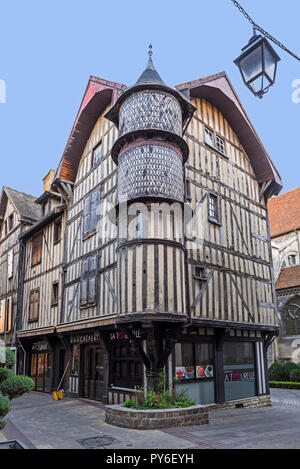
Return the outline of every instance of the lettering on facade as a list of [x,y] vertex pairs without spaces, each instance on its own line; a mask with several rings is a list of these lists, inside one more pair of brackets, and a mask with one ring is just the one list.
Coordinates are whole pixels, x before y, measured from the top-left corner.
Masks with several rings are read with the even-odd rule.
[[255,380],[255,373],[254,369],[250,369],[246,371],[244,370],[226,370],[224,374],[224,381],[227,382],[237,382]]
[[[109,336],[109,339],[112,341],[123,341],[128,340],[128,338],[127,334],[122,331],[118,331],[114,332],[111,332]],[[144,335],[144,331],[140,329],[136,330],[132,330],[132,332],[138,340],[139,339],[143,339]]]
[[91,333],[89,334],[85,334],[75,335],[71,336],[71,338],[70,342],[73,344],[86,344],[99,343],[100,341],[100,336],[93,334],[95,333]]
[[33,344],[32,345],[32,351],[47,351],[48,349],[48,344],[44,342],[38,342]]

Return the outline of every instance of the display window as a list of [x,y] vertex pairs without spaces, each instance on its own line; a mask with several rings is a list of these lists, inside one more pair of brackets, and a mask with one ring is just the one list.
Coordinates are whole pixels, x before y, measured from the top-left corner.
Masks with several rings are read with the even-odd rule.
[[197,380],[214,379],[213,351],[213,347],[212,343],[190,343],[184,342],[175,344],[175,375],[176,379],[181,381],[190,380]]
[[244,398],[252,397],[256,395],[256,380],[255,365],[254,342],[239,342],[235,341],[229,342],[224,342],[223,350],[224,372],[225,398],[228,401]]

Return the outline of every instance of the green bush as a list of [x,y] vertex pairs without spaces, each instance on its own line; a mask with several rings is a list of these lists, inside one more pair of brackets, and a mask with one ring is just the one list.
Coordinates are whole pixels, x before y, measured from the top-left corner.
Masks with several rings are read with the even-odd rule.
[[32,391],[34,388],[34,381],[30,377],[21,375],[13,375],[15,376],[10,376],[6,379],[0,383],[0,391],[3,395],[8,397],[11,400],[15,398],[19,397],[25,393]]
[[283,381],[291,381],[290,375],[292,371],[297,370],[299,370],[299,366],[296,364],[292,362],[288,362],[283,365],[283,369],[284,377]]
[[5,426],[5,422],[1,419],[11,410],[11,406],[9,400],[5,398],[0,396],[0,430],[2,430]]
[[14,372],[10,369],[6,368],[0,368],[0,384],[9,377],[12,376],[14,376]]
[[296,369],[295,369],[291,371],[290,376],[290,381],[293,382],[299,382],[300,384],[300,368]]
[[300,389],[300,382],[296,382],[278,381],[271,381],[269,382],[270,388],[276,388],[293,389]]
[[283,368],[283,367],[280,363],[276,362],[269,367],[269,379],[272,381],[283,381],[285,378],[285,374]]
[[10,348],[6,348],[5,353],[6,366],[11,366],[15,365],[16,361],[16,358],[14,353]]

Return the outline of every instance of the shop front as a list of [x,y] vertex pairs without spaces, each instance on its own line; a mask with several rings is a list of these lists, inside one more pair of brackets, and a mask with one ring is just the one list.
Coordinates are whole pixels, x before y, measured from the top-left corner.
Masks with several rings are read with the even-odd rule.
[[52,388],[52,379],[53,357],[52,351],[50,350],[47,342],[43,341],[39,341],[32,344],[31,348],[30,367],[30,377],[34,380],[35,386],[34,390],[45,392],[51,392]]
[[262,337],[259,331],[250,331],[230,330],[224,336],[220,347],[218,343],[217,335],[213,329],[201,330],[193,329],[188,331],[175,346],[173,357],[173,369],[174,383],[177,391],[185,390],[197,404],[209,404],[233,401],[267,394],[265,356]]

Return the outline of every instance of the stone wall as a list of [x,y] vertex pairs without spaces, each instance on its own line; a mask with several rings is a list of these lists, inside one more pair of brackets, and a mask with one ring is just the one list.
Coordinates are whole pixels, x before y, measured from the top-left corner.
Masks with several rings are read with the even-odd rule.
[[270,396],[266,395],[232,401],[221,404],[198,405],[187,408],[173,409],[136,410],[130,408],[126,408],[121,405],[110,405],[105,407],[105,422],[109,424],[121,427],[145,430],[172,427],[178,427],[204,425],[209,423],[209,411],[218,409],[245,408],[255,408],[268,406],[272,406]]
[[129,428],[144,430],[171,427],[176,427],[200,425],[208,424],[209,422],[207,406],[193,406],[188,408],[168,409],[140,410],[136,410],[129,408],[125,408],[120,405],[114,405],[112,406],[106,406],[105,415],[105,422],[112,425]]

